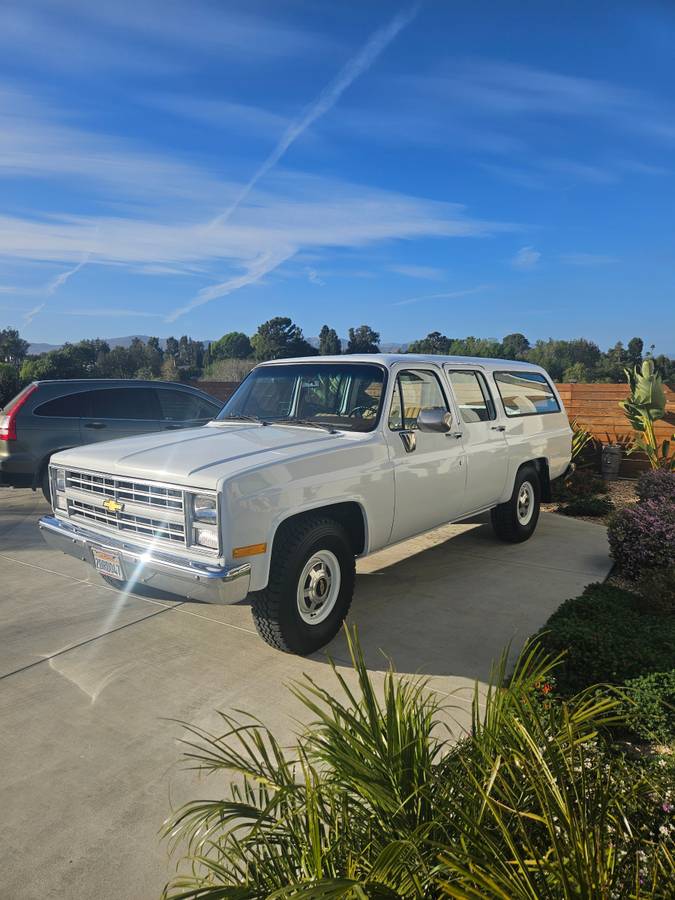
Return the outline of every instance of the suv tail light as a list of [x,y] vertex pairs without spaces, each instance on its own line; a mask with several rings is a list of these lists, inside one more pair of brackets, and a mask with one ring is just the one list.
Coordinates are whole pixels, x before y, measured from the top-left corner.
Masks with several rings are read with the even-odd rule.
[[17,439],[16,426],[16,416],[30,395],[37,390],[37,385],[33,384],[28,386],[18,393],[3,411],[3,415],[0,416],[0,440],[8,441]]

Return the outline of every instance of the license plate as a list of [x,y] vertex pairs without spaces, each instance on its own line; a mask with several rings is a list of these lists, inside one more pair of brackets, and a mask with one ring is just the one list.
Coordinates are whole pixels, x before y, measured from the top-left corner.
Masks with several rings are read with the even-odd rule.
[[124,580],[124,576],[119,557],[117,554],[102,550],[92,549],[95,568],[103,574],[116,579]]

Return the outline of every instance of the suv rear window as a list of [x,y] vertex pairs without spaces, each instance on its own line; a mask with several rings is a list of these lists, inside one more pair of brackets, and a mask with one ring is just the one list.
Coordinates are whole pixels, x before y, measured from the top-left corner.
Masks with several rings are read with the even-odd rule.
[[149,388],[128,388],[113,388],[90,391],[91,405],[90,417],[104,419],[155,420],[160,419],[158,404],[156,398],[155,391]]
[[514,371],[516,372],[495,372],[494,376],[504,407],[507,416],[512,417],[560,412],[560,406],[550,385],[544,376],[535,372]]
[[211,402],[189,392],[169,389],[157,389],[162,419],[169,420],[179,420],[207,419],[214,418],[218,413],[222,405],[215,402]]
[[34,410],[34,414],[39,416],[76,418],[89,416],[90,400],[90,392],[77,392],[66,395],[57,397],[42,404]]

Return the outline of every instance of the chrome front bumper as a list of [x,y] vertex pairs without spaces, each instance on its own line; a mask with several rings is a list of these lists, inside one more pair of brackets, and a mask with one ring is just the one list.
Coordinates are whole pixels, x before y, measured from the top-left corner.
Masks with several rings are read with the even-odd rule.
[[127,543],[112,537],[103,536],[51,516],[44,516],[38,521],[43,538],[48,545],[86,562],[94,567],[92,548],[108,551],[117,554],[126,582],[142,584],[189,599],[219,604],[231,604],[242,600],[248,595],[251,567],[249,563],[236,566],[224,567],[196,561]]

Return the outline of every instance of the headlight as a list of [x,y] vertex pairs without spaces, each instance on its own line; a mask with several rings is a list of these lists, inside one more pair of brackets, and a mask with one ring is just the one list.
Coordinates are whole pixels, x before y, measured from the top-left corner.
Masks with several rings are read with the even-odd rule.
[[215,524],[217,521],[217,515],[216,498],[204,495],[195,495],[193,498],[193,520],[200,522],[205,522]]
[[54,495],[52,499],[53,508],[67,511],[67,503],[65,495],[66,483],[65,474],[65,470],[61,468],[54,469],[53,477]]
[[218,550],[219,543],[218,540],[218,533],[215,528],[207,527],[194,527],[194,542],[195,544],[209,549]]

